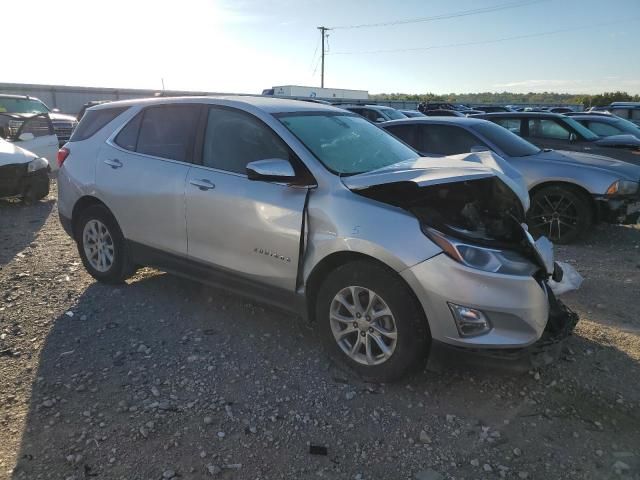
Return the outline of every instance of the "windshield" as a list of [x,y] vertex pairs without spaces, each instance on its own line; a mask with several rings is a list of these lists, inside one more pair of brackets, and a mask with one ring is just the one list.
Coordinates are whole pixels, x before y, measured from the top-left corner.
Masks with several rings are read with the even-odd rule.
[[401,119],[408,118],[408,116],[394,109],[390,108],[386,109],[380,109],[392,120],[397,120]]
[[360,116],[337,113],[318,112],[311,114],[292,113],[278,116],[279,120],[333,173],[348,175],[367,172],[385,167],[403,161],[420,157],[416,152],[390,134]]
[[570,117],[565,117],[563,120],[574,129],[582,136],[587,140],[592,141],[600,139],[597,135],[587,128],[585,127],[574,119]]
[[507,129],[490,122],[483,122],[474,126],[471,128],[486,138],[495,145],[507,155],[511,157],[518,157],[534,155],[540,152],[539,148]]
[[20,114],[45,113],[49,112],[49,111],[45,104],[38,100],[21,98],[4,98],[0,97],[0,113],[16,113]]

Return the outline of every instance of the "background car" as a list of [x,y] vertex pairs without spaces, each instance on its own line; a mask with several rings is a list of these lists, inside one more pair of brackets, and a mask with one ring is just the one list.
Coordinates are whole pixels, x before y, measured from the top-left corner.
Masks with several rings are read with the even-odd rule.
[[450,155],[481,151],[486,148],[497,154],[522,173],[527,184],[531,198],[531,205],[527,218],[530,230],[535,235],[543,234],[559,243],[569,243],[581,237],[591,224],[600,220],[612,222],[636,223],[640,209],[640,167],[601,156],[575,152],[543,150],[505,129],[490,122],[474,118],[426,118],[422,119],[410,119],[385,123],[381,126],[423,154],[436,155]]
[[425,117],[424,113],[420,112],[416,110],[398,110],[398,111],[406,116],[406,117],[411,118],[416,118]]
[[640,139],[640,126],[629,121],[612,114],[592,113],[575,113],[571,114],[566,114],[586,127],[597,135],[602,138],[611,136],[628,134]]
[[425,116],[431,117],[435,116],[438,117],[444,116],[453,117],[465,117],[466,115],[459,111],[451,109],[436,109],[434,110],[426,110],[423,112]]
[[52,110],[43,102],[37,98],[26,96],[0,94],[0,113],[7,113],[26,114],[30,115],[35,114],[48,113],[53,125],[60,146],[67,142],[78,122],[74,116],[60,113],[56,109]]
[[386,121],[407,118],[405,115],[397,110],[390,107],[377,105],[350,105],[338,104],[334,106],[353,112],[365,118],[374,123],[378,123]]
[[48,175],[49,165],[47,160],[36,155],[0,138],[0,197],[20,197],[25,203],[32,203],[48,195],[49,191],[49,179]]
[[606,109],[613,114],[622,118],[630,121],[637,125],[640,125],[640,102],[613,102]]
[[494,105],[474,105],[472,109],[477,110],[485,113],[500,112],[508,112],[513,111],[513,110],[506,106]]
[[640,164],[640,140],[632,135],[618,135],[601,138],[593,132],[578,122],[574,118],[558,114],[542,112],[514,112],[512,113],[494,113],[482,114],[474,117],[489,120],[524,138],[542,149],[553,149],[574,151],[604,155],[631,163]]
[[46,158],[53,170],[57,170],[56,160],[59,143],[52,124],[49,114],[45,113],[37,114],[33,115],[0,113],[0,138],[35,154],[36,156]]
[[561,113],[559,114],[569,113],[574,111],[572,108],[568,107],[552,107],[548,109],[549,112],[554,113]]

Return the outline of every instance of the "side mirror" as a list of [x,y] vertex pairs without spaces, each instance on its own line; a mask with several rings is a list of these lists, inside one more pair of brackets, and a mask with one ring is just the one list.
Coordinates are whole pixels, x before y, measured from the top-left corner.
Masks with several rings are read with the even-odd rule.
[[577,135],[574,133],[570,133],[569,138],[569,142],[572,143],[576,142],[577,140]]
[[477,146],[472,146],[470,149],[470,153],[474,153],[485,152],[490,151],[488,147],[481,145],[475,145]]
[[35,137],[33,133],[29,132],[22,132],[18,139],[21,141],[29,141],[34,139]]
[[54,113],[60,113],[60,109],[58,108],[53,108],[51,111]]
[[375,121],[377,123],[385,122],[387,120],[382,117],[377,117]]
[[295,172],[289,161],[282,159],[275,158],[273,159],[269,159],[254,161],[247,164],[246,169],[247,175],[249,180],[281,183],[291,184],[295,180],[296,176]]

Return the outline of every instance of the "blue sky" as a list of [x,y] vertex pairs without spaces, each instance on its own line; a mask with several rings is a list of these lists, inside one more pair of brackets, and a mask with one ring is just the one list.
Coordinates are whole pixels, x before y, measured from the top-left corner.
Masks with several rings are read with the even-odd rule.
[[[3,18],[29,16],[29,22],[7,22],[3,27],[3,38],[21,38],[21,54],[10,58],[14,67],[0,71],[0,81],[119,87],[160,88],[162,77],[167,88],[251,93],[282,84],[320,85],[318,25],[332,27],[434,16],[498,5],[514,4],[515,0],[340,0],[182,0],[160,0],[152,1],[112,0],[105,2],[78,0],[24,0],[3,5]],[[326,62],[325,87],[365,89],[372,93],[388,92],[427,93],[498,91],[552,91],[584,93],[619,90],[640,94],[640,0],[533,0],[520,6],[487,13],[436,21],[372,28],[330,30]],[[27,25],[49,25],[49,31],[56,32],[55,52],[43,49],[41,35],[24,35]],[[581,27],[573,31],[483,44],[400,52],[381,51],[482,42]]]

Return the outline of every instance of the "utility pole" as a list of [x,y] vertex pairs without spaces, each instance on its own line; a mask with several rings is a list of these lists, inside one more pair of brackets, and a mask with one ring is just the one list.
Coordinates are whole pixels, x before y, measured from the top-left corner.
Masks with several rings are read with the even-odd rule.
[[317,27],[321,32],[322,51],[321,56],[321,88],[324,88],[324,75],[325,53],[325,43],[326,31],[330,30],[329,28],[322,26],[321,27]]

